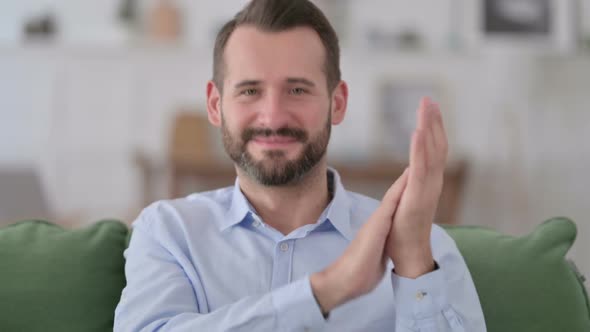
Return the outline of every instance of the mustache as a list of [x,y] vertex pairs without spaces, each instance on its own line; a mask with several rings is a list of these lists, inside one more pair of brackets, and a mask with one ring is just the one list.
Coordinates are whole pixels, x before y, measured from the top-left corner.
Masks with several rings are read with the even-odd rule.
[[267,128],[246,128],[242,134],[242,142],[246,143],[258,136],[265,137],[277,136],[288,137],[293,138],[300,142],[304,142],[308,140],[308,135],[306,131],[302,129],[287,127],[283,127],[276,130],[274,130]]

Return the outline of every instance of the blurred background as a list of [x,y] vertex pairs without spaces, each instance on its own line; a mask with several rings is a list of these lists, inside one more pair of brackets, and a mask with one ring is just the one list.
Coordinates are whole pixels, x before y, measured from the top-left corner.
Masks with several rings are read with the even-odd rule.
[[[439,218],[444,223],[484,225],[516,236],[528,232],[550,216],[568,216],[578,223],[579,235],[571,255],[583,272],[590,273],[590,174],[590,0],[315,0],[337,28],[341,39],[343,76],[350,86],[350,103],[346,121],[334,129],[328,157],[350,187],[378,198],[407,160],[407,148],[420,95],[429,95],[441,104],[451,144],[451,153]],[[211,76],[212,46],[217,30],[248,1],[243,0],[1,0],[0,5],[0,226],[25,218],[46,218],[63,225],[77,227],[105,218],[117,218],[130,223],[149,202],[233,183],[234,173],[222,149],[217,132],[207,124],[205,116],[205,84]]]

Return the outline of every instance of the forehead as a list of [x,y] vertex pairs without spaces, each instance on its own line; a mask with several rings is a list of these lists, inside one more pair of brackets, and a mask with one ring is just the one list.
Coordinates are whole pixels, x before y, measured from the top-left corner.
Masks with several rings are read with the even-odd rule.
[[315,80],[325,80],[324,68],[325,56],[325,49],[319,36],[313,29],[305,27],[299,27],[279,32],[269,32],[261,30],[253,26],[239,26],[232,34],[226,45],[224,56],[226,80],[256,79],[265,80],[282,79],[286,77],[304,77]]

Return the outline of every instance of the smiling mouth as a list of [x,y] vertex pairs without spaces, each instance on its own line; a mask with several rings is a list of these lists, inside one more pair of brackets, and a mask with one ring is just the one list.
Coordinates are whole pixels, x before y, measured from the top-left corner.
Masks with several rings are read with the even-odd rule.
[[250,140],[254,143],[261,146],[269,148],[279,148],[286,147],[293,144],[299,143],[299,140],[293,137],[277,136],[258,136]]

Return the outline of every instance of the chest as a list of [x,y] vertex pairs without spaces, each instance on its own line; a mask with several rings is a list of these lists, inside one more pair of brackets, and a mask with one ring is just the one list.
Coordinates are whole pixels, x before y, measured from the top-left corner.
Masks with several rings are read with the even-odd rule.
[[[302,238],[292,239],[286,238],[277,242],[263,235],[249,232],[214,244],[191,245],[191,266],[184,267],[195,288],[201,289],[201,294],[197,294],[199,301],[206,304],[208,312],[250,296],[264,295],[271,291],[324,269],[338,258],[348,246],[348,242],[338,234],[331,232],[312,234]],[[328,326],[334,331],[366,331],[369,326],[371,331],[378,331],[384,329],[391,329],[395,320],[393,294],[389,273],[386,274],[381,282],[373,292],[343,305],[332,312]]]

